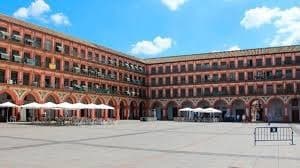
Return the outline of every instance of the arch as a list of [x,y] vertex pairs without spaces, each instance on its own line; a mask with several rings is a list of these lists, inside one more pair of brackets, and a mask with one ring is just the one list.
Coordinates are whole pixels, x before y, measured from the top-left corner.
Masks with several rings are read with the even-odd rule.
[[94,103],[97,104],[105,104],[105,100],[103,98],[99,97],[96,98]]
[[174,120],[174,117],[178,117],[178,105],[175,101],[171,101],[169,102],[168,102],[166,107],[167,111],[167,119],[170,120]]
[[289,121],[294,122],[295,122],[299,123],[300,121],[300,98],[296,97],[291,98],[293,99],[289,99],[288,103],[288,107]]
[[[64,102],[73,103],[77,103],[77,100],[75,96],[73,95],[66,95],[64,98]],[[67,102],[67,100],[68,100],[68,101]]]
[[61,102],[59,96],[54,93],[49,93],[45,96],[44,100],[45,104],[47,102],[60,103]]
[[152,112],[155,118],[156,116],[157,120],[162,120],[163,118],[163,106],[161,102],[157,101],[153,103],[151,107],[152,107]]
[[268,107],[268,111],[267,116],[269,121],[271,121],[280,122],[284,120],[284,107],[285,109],[284,105],[284,101],[280,98],[274,97],[276,98],[273,98],[269,100],[267,105]]
[[[23,109],[24,111],[22,116],[21,117],[22,119],[21,120],[31,121],[36,119],[40,119],[41,117],[41,111],[37,109]],[[33,102],[37,102],[39,103],[37,96],[33,93],[34,94],[30,93],[27,93],[22,99],[24,104],[32,103]]]
[[192,101],[186,100],[181,103],[181,108],[185,108],[188,107],[193,108],[193,106],[194,106]]
[[197,103],[197,107],[206,108],[210,107],[210,105],[209,101],[205,100],[201,100]]
[[138,107],[137,106],[137,102],[135,101],[131,101],[130,106],[129,115],[129,119],[138,119],[137,113]]
[[245,115],[246,115],[246,106],[244,101],[240,99],[236,99],[232,101],[231,108],[231,116],[232,116],[234,120],[238,121],[242,121],[242,116]]
[[228,105],[226,101],[222,99],[219,99],[215,101],[214,104],[214,108],[218,109],[222,111],[222,118],[224,119],[225,116],[228,111],[227,112],[228,108]]
[[249,100],[250,112],[249,120],[253,121],[252,122],[256,121],[260,121],[264,120],[264,115],[265,117],[264,109],[265,103],[262,99],[255,97],[257,98],[253,98]]
[[22,102],[24,102],[25,97],[29,95],[33,96],[35,98],[35,102],[41,103],[42,101],[42,100],[39,94],[32,90],[30,91],[28,91],[24,94],[23,95],[20,99],[24,101]]
[[116,116],[116,110],[115,112],[117,105],[117,103],[115,99],[111,98],[108,102],[108,106],[109,105],[115,108],[115,110],[108,110],[108,117],[111,118],[115,118]]
[[139,117],[145,117],[146,115],[146,110],[145,112],[146,105],[144,101],[141,101],[139,104]]
[[127,117],[128,105],[126,100],[121,100],[120,103],[120,107],[119,111],[120,119],[123,120],[127,119]]
[[[16,94],[12,91],[8,90],[3,90],[5,91],[0,91],[0,101],[1,103],[8,102],[16,103],[17,99],[15,98],[17,98]],[[14,116],[16,115],[12,113],[14,113],[14,109],[12,108],[0,108],[0,122],[5,122],[9,120],[12,116]]]
[[88,104],[92,102],[90,97],[86,95],[84,96],[80,99],[80,101],[81,103]]
[[[56,103],[60,103],[60,99],[59,98],[56,94],[52,93],[49,93],[49,95],[48,93],[46,97],[45,95],[44,102],[45,103],[49,102]],[[45,116],[51,120],[54,120],[57,115],[58,117],[58,111],[56,110],[48,109],[46,110],[45,111]]]
[[18,100],[18,96],[17,95],[13,90],[5,89],[6,90],[1,90],[0,93],[0,95],[4,94],[8,94],[11,98],[11,100],[15,103],[19,103],[17,102]]

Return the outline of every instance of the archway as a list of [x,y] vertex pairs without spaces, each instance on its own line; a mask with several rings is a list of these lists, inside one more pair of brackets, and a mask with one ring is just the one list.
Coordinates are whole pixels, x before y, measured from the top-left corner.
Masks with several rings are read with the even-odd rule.
[[[104,111],[100,109],[96,109],[95,112],[95,117],[98,118],[102,118],[104,116],[103,112]],[[100,104],[104,104],[104,101],[98,98],[95,102],[95,104],[99,105]]]
[[288,106],[289,116],[289,120],[292,122],[300,122],[300,98],[294,98],[290,100]]
[[137,103],[134,101],[133,100],[130,104],[129,119],[133,120],[131,119],[137,119],[138,118],[137,113]]
[[[0,108],[0,122],[5,122],[10,119],[13,115],[13,108]],[[11,94],[6,92],[4,92],[0,94],[0,102],[2,103],[9,102],[14,103],[16,102]]]
[[145,109],[145,102],[141,101],[139,105],[139,117],[145,117],[146,116],[145,112],[146,114]]
[[268,103],[268,115],[267,113],[268,120],[275,122],[279,122],[283,121],[284,111],[284,104],[282,100],[278,98],[275,98],[271,99]]
[[232,102],[231,115],[234,119],[234,120],[238,121],[242,121],[242,116],[245,115],[246,115],[245,110],[245,105],[244,101],[240,100],[241,99],[237,99]]
[[[115,115],[114,110],[108,110],[108,118],[115,118]],[[108,104],[110,106],[114,107],[116,111],[116,103],[114,99],[111,99]]]
[[191,101],[187,100],[183,102],[182,101],[181,107],[184,108],[189,108],[187,107],[192,108],[193,108],[193,103]]
[[250,102],[250,119],[252,122],[259,121],[263,121],[265,115],[264,114],[264,104],[262,100],[260,99],[255,99],[251,101]]
[[[21,120],[24,121],[33,121],[37,119],[40,119],[42,115],[41,116],[40,110],[36,109],[21,109],[25,111],[21,112]],[[34,102],[38,102],[35,97],[31,94],[27,94],[24,98],[24,104],[26,104]]]
[[161,103],[160,102],[157,102],[153,103],[152,107],[152,111],[153,115],[156,115],[154,117],[158,118],[156,119],[158,120],[162,120],[163,118],[163,110],[162,112],[163,108],[163,107]]
[[226,102],[224,100],[220,99],[221,100],[217,100],[214,104],[214,108],[218,109],[222,111],[222,118],[223,120],[227,112],[227,108],[228,106]]
[[123,99],[120,103],[120,109],[119,113],[121,121],[122,120],[126,120],[127,118],[127,114],[126,113],[127,109],[126,111],[127,107],[127,105],[125,101]]
[[198,107],[202,108],[206,108],[210,107],[210,103],[209,102],[205,100],[202,100],[198,102],[197,107],[198,109]]
[[[48,109],[44,111],[45,113],[45,115],[48,119],[53,120],[54,120],[57,115],[58,117],[58,113],[57,110],[52,109]],[[55,103],[59,103],[59,102],[58,98],[51,94],[46,97],[44,102],[46,103],[49,102]]]
[[[76,116],[76,110],[64,110],[64,115],[67,117],[71,117]],[[76,102],[75,99],[69,96],[70,97],[65,98],[64,101],[65,102],[72,104],[74,104]]]
[[172,101],[168,103],[167,106],[167,116],[168,120],[174,120],[174,117],[178,117],[178,106],[176,102]]
[[[80,117],[82,117],[91,118],[91,114],[89,110],[90,109],[81,109],[80,112]],[[90,102],[87,97],[85,97],[81,99],[81,103],[85,104],[89,104]]]

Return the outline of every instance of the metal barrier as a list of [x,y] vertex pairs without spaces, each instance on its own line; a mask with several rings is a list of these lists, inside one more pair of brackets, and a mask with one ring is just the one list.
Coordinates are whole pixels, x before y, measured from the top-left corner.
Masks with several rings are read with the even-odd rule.
[[291,141],[291,145],[294,145],[294,138],[293,140],[294,133],[292,128],[290,127],[256,127],[254,131],[254,143],[256,146],[256,142],[259,141]]

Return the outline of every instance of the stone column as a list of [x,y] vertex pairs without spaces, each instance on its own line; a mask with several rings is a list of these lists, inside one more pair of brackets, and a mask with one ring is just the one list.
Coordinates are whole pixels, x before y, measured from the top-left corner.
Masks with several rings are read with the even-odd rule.
[[120,120],[120,107],[118,106],[116,107],[115,108],[115,113],[116,115],[115,114],[116,120]]
[[[250,105],[248,104],[246,104],[246,121],[250,121],[251,116],[250,111]],[[252,122],[253,120],[253,118],[256,118],[254,117],[252,117]]]
[[283,118],[284,122],[289,122],[288,108],[288,104],[284,104],[284,114]]

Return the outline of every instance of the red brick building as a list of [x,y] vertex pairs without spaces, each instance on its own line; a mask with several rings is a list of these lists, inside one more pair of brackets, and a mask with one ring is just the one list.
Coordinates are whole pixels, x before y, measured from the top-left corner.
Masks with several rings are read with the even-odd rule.
[[[84,110],[71,112],[69,116],[97,118],[96,117],[124,119],[139,119],[139,117],[151,115],[151,109],[156,109],[157,119],[170,120],[178,116],[177,110],[182,107],[215,107],[223,111],[223,116],[229,114],[233,117],[245,114],[249,120],[263,120],[268,113],[274,121],[299,122],[300,103],[300,46],[291,46],[211,53],[148,59],[143,60],[111,49],[81,40],[9,17],[0,14],[0,102],[11,101],[20,105],[34,101],[41,103],[46,102],[53,102],[58,103],[66,101],[72,103],[80,102],[85,103],[104,103],[115,107],[116,111]],[[38,119],[45,111],[39,109],[35,114],[28,110],[24,112],[14,109],[9,109],[9,116],[17,116],[17,120],[26,120],[34,114]],[[0,120],[6,117],[5,109],[0,109]],[[63,111],[58,110],[52,113],[53,117],[60,115]]]

